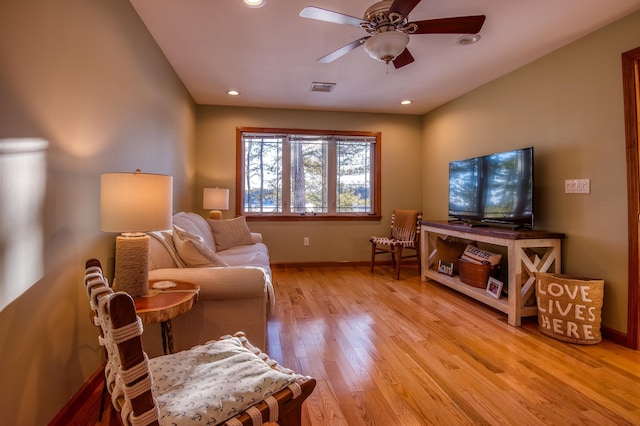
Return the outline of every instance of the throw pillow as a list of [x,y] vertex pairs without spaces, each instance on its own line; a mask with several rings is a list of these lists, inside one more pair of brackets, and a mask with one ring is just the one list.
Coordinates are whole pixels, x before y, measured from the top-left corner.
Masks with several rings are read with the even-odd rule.
[[229,266],[221,259],[210,249],[205,245],[202,237],[191,233],[175,225],[173,227],[173,240],[178,254],[187,267]]
[[207,220],[212,231],[217,251],[223,250],[242,245],[250,245],[255,243],[252,238],[251,233],[246,223],[246,219],[243,215],[236,218],[225,220]]

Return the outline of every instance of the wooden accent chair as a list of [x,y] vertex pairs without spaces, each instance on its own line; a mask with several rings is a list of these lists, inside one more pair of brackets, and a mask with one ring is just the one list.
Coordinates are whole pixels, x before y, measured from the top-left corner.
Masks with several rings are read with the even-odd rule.
[[[414,258],[418,258],[418,266],[420,270],[419,248],[420,224],[422,217],[422,213],[415,210],[394,210],[391,219],[391,231],[389,237],[382,237],[372,236],[369,241],[372,243],[371,258],[371,271],[373,274],[375,261],[375,256],[379,254],[390,253],[395,270],[396,279],[400,278],[400,267],[403,259]],[[413,250],[413,254],[402,254],[407,249]]]
[[248,342],[243,333],[223,337],[185,351],[149,359],[143,349],[141,341],[142,323],[136,314],[133,299],[126,293],[112,291],[103,275],[100,262],[94,258],[86,262],[85,285],[94,316],[94,324],[102,330],[98,341],[105,346],[108,360],[105,368],[106,384],[114,408],[124,425],[196,425],[255,426],[267,422],[277,422],[282,426],[300,426],[302,404],[315,388],[315,379],[297,374],[281,366]]

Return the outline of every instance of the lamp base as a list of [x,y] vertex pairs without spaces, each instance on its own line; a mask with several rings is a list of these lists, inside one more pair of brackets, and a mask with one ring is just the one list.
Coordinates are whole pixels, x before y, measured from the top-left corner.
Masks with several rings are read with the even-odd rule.
[[210,219],[217,220],[221,220],[222,218],[222,212],[219,210],[210,210],[209,215],[210,215]]
[[118,291],[124,291],[134,297],[147,295],[148,291],[149,261],[149,236],[145,234],[138,234],[124,235],[116,237],[116,249],[115,270],[114,289]]

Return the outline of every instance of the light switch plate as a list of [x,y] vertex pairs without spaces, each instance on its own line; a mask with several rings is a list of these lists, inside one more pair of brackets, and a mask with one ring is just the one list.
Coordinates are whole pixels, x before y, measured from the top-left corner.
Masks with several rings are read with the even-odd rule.
[[565,193],[573,193],[590,194],[590,179],[566,179],[565,182]]

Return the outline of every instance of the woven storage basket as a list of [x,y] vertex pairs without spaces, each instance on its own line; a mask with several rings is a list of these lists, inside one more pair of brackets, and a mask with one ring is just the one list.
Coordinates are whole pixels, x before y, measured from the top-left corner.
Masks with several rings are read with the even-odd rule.
[[536,277],[536,290],[538,310],[538,320],[539,328],[544,334],[562,341],[580,344],[598,344],[602,339],[600,330],[601,322],[601,312],[603,301],[604,281],[600,279],[580,278],[557,274],[543,273],[537,272]]

